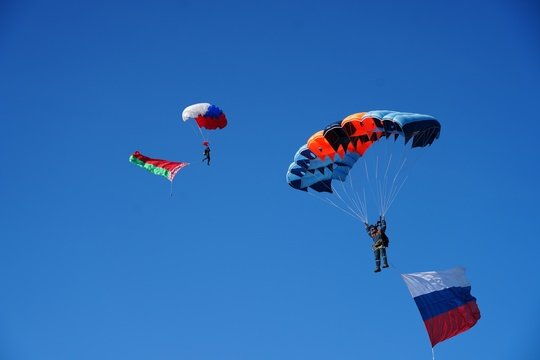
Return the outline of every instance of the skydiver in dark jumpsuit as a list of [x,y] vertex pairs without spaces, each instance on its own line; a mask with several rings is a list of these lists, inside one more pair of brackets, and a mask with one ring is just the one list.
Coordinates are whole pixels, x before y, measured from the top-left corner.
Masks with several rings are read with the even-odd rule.
[[379,221],[374,225],[369,225],[365,222],[366,230],[373,241],[372,248],[374,252],[376,268],[375,268],[374,272],[381,272],[381,269],[380,265],[382,256],[383,268],[389,267],[387,257],[386,249],[388,245],[388,238],[385,233],[386,227],[386,221],[382,216]]
[[203,163],[206,159],[207,161],[207,165],[210,165],[210,150],[211,152],[209,145],[206,145],[204,152],[204,158],[202,159]]

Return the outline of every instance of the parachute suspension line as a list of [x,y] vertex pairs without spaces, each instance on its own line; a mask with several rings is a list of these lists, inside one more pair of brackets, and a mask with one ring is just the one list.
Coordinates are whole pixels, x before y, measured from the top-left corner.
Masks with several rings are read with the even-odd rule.
[[[370,183],[370,179],[369,172],[368,168],[367,163],[362,157],[361,159],[364,166],[366,182],[368,184]],[[368,222],[367,205],[367,201],[366,203],[366,220],[363,222]],[[364,198],[365,196],[365,191],[364,192]],[[371,187],[370,187],[371,189],[373,188]],[[365,189],[365,187],[363,188]]]
[[[393,192],[385,209],[388,210],[405,184],[408,178],[406,174],[414,168],[417,162],[419,162],[421,156],[425,156],[423,152],[418,152],[417,151],[418,156],[412,156],[412,152],[417,152],[411,146],[406,146],[403,152],[401,165],[399,169],[395,174],[394,179],[396,186],[393,185]],[[423,139],[424,137],[431,136],[430,134],[422,134],[420,139]],[[408,153],[411,152],[411,154]]]
[[200,127],[197,125],[196,121],[189,121],[189,122],[194,133],[197,134],[197,132],[198,132],[203,140],[204,141],[209,141],[209,136],[207,137]]
[[[388,141],[384,141],[384,148],[381,143],[379,147],[380,154],[377,155],[377,162],[381,161],[381,179],[377,180],[377,199],[379,203],[379,215],[382,215],[384,212],[384,206],[386,194],[387,182],[387,176],[389,167],[391,163],[391,160],[386,161],[389,158],[389,145]],[[386,169],[383,169],[384,161],[386,162]],[[380,142],[388,139],[382,139],[382,135],[379,141]],[[377,163],[377,171],[379,171],[379,167]]]
[[[379,185],[378,176],[378,163],[379,159],[378,154],[375,158],[375,165],[373,171],[373,177],[374,185],[370,187],[372,187],[374,195],[374,199],[379,199],[379,188],[378,183]],[[378,202],[377,207],[380,208],[380,203],[379,204]]]
[[[349,192],[344,181],[341,181],[341,186],[344,194],[347,198],[349,201],[349,203],[337,192],[335,188],[332,189],[340,199],[342,199],[343,203],[347,205],[349,209],[359,216],[357,217],[364,218],[361,207],[359,205],[355,200],[354,196],[355,192],[352,182],[350,182],[350,191],[353,194],[349,194]],[[349,174],[349,180],[351,180],[352,179],[350,173]]]
[[[392,135],[388,135],[385,140],[385,155],[388,160],[386,169],[385,174],[385,179],[383,188],[384,192],[381,198],[381,216],[385,216],[393,200],[394,195],[395,187],[396,176],[393,177],[391,186],[389,184],[389,180],[395,171],[396,166],[393,165],[394,161],[394,152],[393,148],[397,146],[395,134],[394,136],[393,134],[394,140],[392,143],[388,136],[392,136]],[[401,166],[404,164],[402,162]]]
[[435,359],[434,347],[431,348],[432,352],[432,360],[436,360]]
[[[370,176],[370,170],[368,165],[368,161],[363,157],[361,159],[364,164],[366,182],[371,192],[374,199],[378,199],[379,197],[377,193],[377,179],[376,181],[377,175],[377,166],[375,166],[375,173],[373,177],[375,178],[372,182],[372,180]],[[366,217],[365,222],[368,222],[367,208],[366,204]],[[378,155],[376,158],[377,162],[376,163],[378,166]],[[379,210],[380,212],[380,204],[378,204]],[[365,190],[364,192],[364,198],[365,196]],[[367,200],[366,203],[367,204]]]
[[[354,196],[352,200],[357,206],[360,212],[363,216],[362,220],[367,223],[367,202],[365,192],[365,188],[366,187],[362,186],[363,200],[360,196],[360,195],[359,191],[354,191]],[[354,189],[352,174],[349,174],[349,180],[351,188],[352,189]]]
[[[389,189],[388,184],[388,174],[393,157],[392,153],[391,155],[390,153],[389,157],[384,177],[384,184],[382,187],[383,194],[382,192],[381,197],[381,214],[383,217],[387,210],[386,205],[388,203],[388,199],[390,196],[392,188]],[[388,152],[388,143],[387,145],[387,154]]]
[[368,167],[367,166],[367,162],[365,161],[363,161],[365,169],[366,179],[368,183],[370,182],[369,175]]
[[[360,216],[361,220],[363,220],[364,223],[367,216],[367,212],[365,211],[366,205],[365,207],[365,202],[362,202],[358,192],[355,188],[353,184],[352,175],[353,174],[349,173],[349,183],[352,194],[347,194],[351,203],[356,208],[357,212]],[[345,188],[344,183],[343,186]]]
[[323,198],[312,193],[308,191],[307,193],[311,196],[312,196],[316,198],[321,201],[325,202],[333,206],[342,211],[350,216],[354,218],[358,218],[359,217],[355,214],[348,211],[336,204],[334,202],[327,198]]
[[379,163],[380,157],[381,156],[377,155],[376,160],[376,177],[375,175],[376,183],[376,198],[378,201],[378,206],[379,214],[382,214],[383,204],[383,192],[384,194],[383,187],[383,183],[384,179],[379,179]]
[[408,158],[404,156],[400,166],[393,178],[392,184],[389,188],[388,194],[385,200],[385,205],[383,209],[383,217],[388,210],[400,191],[408,177],[405,175],[403,179],[398,181],[405,164]]
[[203,136],[203,141],[208,141],[210,144],[210,132],[208,130],[203,132],[201,128],[199,128],[199,133],[200,131],[202,138]]
[[[390,186],[386,181],[383,188],[385,192],[383,196],[383,201],[381,215],[385,216],[400,192],[408,178],[408,171],[412,169],[415,157],[411,163],[409,152],[412,148],[404,144],[403,151],[401,151],[400,161],[394,161],[395,165],[391,164],[396,154],[394,150],[390,148],[391,142],[387,140],[386,144],[386,148],[388,160],[387,172],[390,176],[385,180],[389,180],[392,178]],[[395,136],[392,146],[396,146],[397,138]]]
[[[383,138],[384,144],[378,147],[369,150],[378,152],[370,159],[363,157],[359,158],[365,162],[363,166],[366,180],[364,185],[371,188],[367,191],[372,193],[379,215],[384,216],[392,205],[406,182],[408,177],[406,170],[409,168],[410,160],[406,152],[403,151],[396,153],[394,148],[398,145],[395,139],[389,139],[385,142]],[[367,205],[366,193],[364,188],[364,201],[359,200],[360,196],[358,193],[355,201],[363,205]],[[361,206],[363,210],[367,217],[367,206]],[[400,150],[403,147],[399,146]]]
[[346,209],[336,204],[331,200],[329,199],[325,199],[328,203],[339,209],[352,217],[356,219],[360,218],[361,220],[361,217],[357,214],[356,213]]
[[[363,218],[358,213],[358,211],[357,211],[350,206],[343,198],[339,192],[334,188],[336,187],[332,187],[332,190],[334,193],[343,204],[348,210],[351,213],[355,215],[355,217],[359,218]],[[330,199],[329,201],[331,201]]]
[[[388,210],[395,200],[397,196],[397,195],[400,191],[404,185],[406,181],[408,178],[408,176],[405,176],[399,187],[390,200],[387,206],[386,210]],[[386,211],[383,213],[383,217],[385,215]]]
[[[204,132],[203,133],[202,128],[198,127],[200,133],[203,139],[203,141],[207,141],[209,142],[210,138],[209,140],[210,135],[209,137],[209,132]],[[205,135],[208,134],[208,136]]]
[[173,195],[173,182],[171,179],[170,184],[170,197],[174,196]]
[[[332,191],[336,196],[343,204],[348,210],[358,216],[358,214],[356,210],[352,208],[351,204],[347,203],[347,202],[337,189],[333,186],[332,187]],[[347,191],[342,181],[341,183],[341,187],[344,193],[344,195],[347,195]]]
[[199,126],[198,128],[200,133],[203,138],[203,140],[207,141],[206,140],[206,138],[202,131],[202,130]]
[[368,215],[367,201],[365,187],[361,190],[363,190],[363,195],[364,211],[365,217],[364,222],[367,222],[367,213]]
[[[189,121],[191,127],[194,133],[197,134],[196,126],[192,123],[194,122]],[[200,132],[200,128],[197,127],[197,128]]]
[[363,206],[362,205],[364,216],[364,222],[367,222],[368,214],[368,205],[366,195],[366,191],[365,187],[362,187],[362,199],[358,193],[357,196],[359,201]]
[[[336,190],[333,187],[327,188],[332,191],[341,201],[344,204],[344,206],[340,206],[328,198],[324,198],[321,196],[314,195],[314,194],[308,191],[307,193],[310,195],[315,197],[322,201],[327,203],[341,210],[347,214],[354,218],[361,218],[361,216],[356,212],[347,204]],[[349,210],[345,209],[345,205],[346,206],[347,206]]]

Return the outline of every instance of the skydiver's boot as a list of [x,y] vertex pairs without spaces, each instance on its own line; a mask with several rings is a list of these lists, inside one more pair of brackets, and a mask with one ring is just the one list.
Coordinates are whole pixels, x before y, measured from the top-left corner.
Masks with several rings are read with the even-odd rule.
[[376,267],[374,271],[375,272],[379,272],[381,271],[380,264],[380,260],[377,260],[376,263]]
[[387,258],[385,255],[383,258],[383,266],[381,267],[386,268],[390,267],[389,266],[388,263]]

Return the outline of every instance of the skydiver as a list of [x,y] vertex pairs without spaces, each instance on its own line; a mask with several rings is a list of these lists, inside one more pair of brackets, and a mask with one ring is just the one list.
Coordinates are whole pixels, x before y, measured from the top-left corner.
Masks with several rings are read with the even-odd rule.
[[205,149],[203,154],[204,156],[202,160],[204,162],[206,160],[207,160],[207,164],[209,167],[210,163],[210,151],[211,151],[208,143],[206,141],[205,144]]
[[366,230],[373,241],[372,248],[374,252],[376,268],[375,268],[374,272],[381,272],[380,262],[381,264],[381,256],[383,261],[383,268],[389,267],[387,259],[387,255],[386,250],[389,244],[389,240],[385,233],[386,227],[386,221],[382,215],[375,225],[370,225],[366,222],[365,224]]

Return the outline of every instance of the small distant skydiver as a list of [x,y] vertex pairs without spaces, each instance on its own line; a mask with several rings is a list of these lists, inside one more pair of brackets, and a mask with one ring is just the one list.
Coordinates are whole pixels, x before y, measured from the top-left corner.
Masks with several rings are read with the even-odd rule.
[[209,143],[206,141],[202,143],[205,147],[204,153],[203,154],[204,156],[202,160],[204,162],[206,160],[207,160],[207,164],[209,167],[210,163],[210,151]]
[[373,241],[372,248],[374,252],[376,266],[374,272],[381,272],[380,262],[381,264],[381,256],[383,261],[383,268],[389,267],[387,259],[387,255],[386,250],[389,244],[389,239],[385,233],[386,227],[386,221],[382,215],[375,225],[370,225],[366,222],[365,222],[366,230]]

